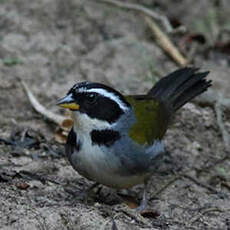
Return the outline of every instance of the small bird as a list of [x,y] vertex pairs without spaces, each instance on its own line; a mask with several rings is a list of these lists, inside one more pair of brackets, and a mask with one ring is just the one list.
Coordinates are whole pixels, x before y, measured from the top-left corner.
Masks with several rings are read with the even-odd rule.
[[68,135],[65,151],[68,159],[75,170],[80,174],[86,178],[106,186],[118,189],[124,189],[129,188],[138,184],[144,184],[143,196],[140,205],[136,210],[138,213],[144,210],[147,205],[146,190],[147,183],[154,171],[154,162],[158,156],[164,152],[164,144],[162,140],[171,121],[175,112],[185,104],[208,89],[211,85],[211,81],[205,79],[209,72],[199,72],[198,69],[186,67],[173,72],[167,76],[161,79],[151,88],[147,94],[143,95],[124,96],[115,89],[100,83],[88,82],[83,82],[75,84],[69,91],[65,97],[58,102],[59,106],[73,110],[74,125]]

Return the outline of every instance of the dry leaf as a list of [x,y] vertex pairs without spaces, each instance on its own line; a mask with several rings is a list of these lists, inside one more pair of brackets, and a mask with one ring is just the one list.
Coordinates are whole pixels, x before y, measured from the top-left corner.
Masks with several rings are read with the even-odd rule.
[[74,123],[73,119],[72,119],[68,117],[67,118],[63,120],[60,126],[63,130],[67,131],[71,131],[70,130],[72,127]]
[[57,132],[56,132],[54,137],[55,141],[61,144],[65,144],[67,139],[68,133],[60,129],[59,128]]

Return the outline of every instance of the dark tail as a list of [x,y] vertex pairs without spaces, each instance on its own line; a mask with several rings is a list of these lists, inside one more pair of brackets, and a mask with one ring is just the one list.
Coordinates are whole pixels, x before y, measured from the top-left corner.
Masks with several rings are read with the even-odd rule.
[[206,77],[210,72],[196,72],[199,70],[195,68],[190,68],[186,67],[173,72],[160,80],[147,94],[156,98],[162,102],[169,109],[174,112],[180,108],[186,103],[202,93],[208,89],[211,85],[211,80],[207,80]]

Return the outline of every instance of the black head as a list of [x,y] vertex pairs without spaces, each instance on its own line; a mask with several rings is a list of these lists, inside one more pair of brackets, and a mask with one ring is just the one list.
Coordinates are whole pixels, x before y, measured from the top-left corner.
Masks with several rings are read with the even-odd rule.
[[77,110],[81,113],[87,114],[90,118],[94,118],[99,120],[106,121],[111,124],[117,121],[123,113],[124,114],[129,108],[130,110],[130,105],[120,93],[112,88],[102,84],[98,83],[84,82],[80,82],[82,83],[75,84],[69,91],[66,97],[62,99],[59,103],[62,107],[68,108],[73,110]]

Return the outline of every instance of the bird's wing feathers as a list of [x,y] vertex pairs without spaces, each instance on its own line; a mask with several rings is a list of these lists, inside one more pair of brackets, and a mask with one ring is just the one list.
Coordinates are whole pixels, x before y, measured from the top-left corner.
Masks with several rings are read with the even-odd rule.
[[137,121],[130,130],[129,135],[132,139],[140,144],[149,144],[147,145],[153,144],[154,140],[161,140],[165,133],[167,129],[170,117],[169,118],[168,113],[163,104],[158,100],[150,96],[144,95],[139,95],[137,96],[126,96],[126,100],[131,104],[134,109],[135,115]]
[[135,115],[138,122],[130,129],[130,136],[139,143],[143,144],[144,143],[150,144],[156,139],[161,139],[165,133],[171,118],[178,109],[191,100],[195,97],[207,90],[211,85],[211,81],[206,79],[209,72],[198,72],[198,69],[186,67],[173,72],[160,80],[152,88],[147,95],[137,96],[130,96],[126,98],[135,110]]

